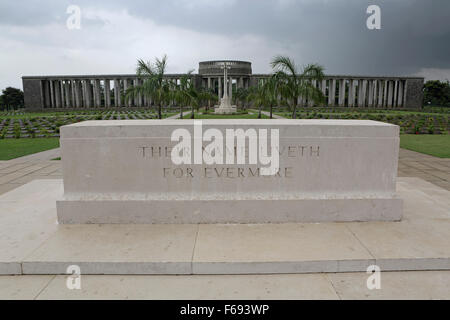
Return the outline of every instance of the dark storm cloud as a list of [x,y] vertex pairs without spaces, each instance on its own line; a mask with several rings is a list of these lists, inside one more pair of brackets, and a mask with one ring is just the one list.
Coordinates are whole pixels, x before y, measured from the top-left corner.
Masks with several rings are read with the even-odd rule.
[[[328,71],[334,73],[373,74],[409,74],[417,72],[423,68],[450,68],[450,0],[406,0],[370,1],[364,0],[294,1],[245,0],[232,2],[223,2],[219,5],[206,1],[195,2],[181,1],[159,1],[155,4],[147,1],[135,1],[127,7],[131,14],[145,18],[150,18],[161,24],[169,24],[204,32],[239,35],[243,33],[257,34],[283,44],[287,49],[298,49],[299,63],[318,62],[326,66]],[[382,30],[367,30],[366,25],[366,9],[371,4],[378,4],[381,9]]]

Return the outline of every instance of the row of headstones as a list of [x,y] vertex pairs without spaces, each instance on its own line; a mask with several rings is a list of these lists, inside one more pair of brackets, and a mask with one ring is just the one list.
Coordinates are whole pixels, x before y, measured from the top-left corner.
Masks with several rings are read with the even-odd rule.
[[[7,119],[3,119],[0,123],[0,134],[6,127],[5,138],[11,138],[15,137],[15,132],[16,124],[18,124],[20,129],[20,137],[30,137],[33,135],[28,132],[31,130],[35,132],[35,137],[54,136],[58,138],[59,134],[56,130],[58,126],[72,123],[87,120],[111,120],[116,119],[120,120],[137,119],[148,119],[155,118],[155,114],[146,112],[145,113],[132,111],[123,113],[112,111],[108,111],[101,114],[91,114],[75,116],[66,115],[58,117],[39,117],[33,118],[33,122],[29,119],[9,119],[9,123],[7,124]],[[37,132],[45,130],[46,134],[41,134]]]

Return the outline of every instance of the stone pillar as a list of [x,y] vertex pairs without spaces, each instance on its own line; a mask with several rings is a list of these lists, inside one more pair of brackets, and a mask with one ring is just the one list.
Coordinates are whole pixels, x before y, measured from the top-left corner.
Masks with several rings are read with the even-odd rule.
[[75,98],[76,92],[75,81],[76,80],[72,79],[70,81],[71,90],[71,94],[72,106],[74,109],[77,105],[76,100],[76,96]]
[[209,91],[211,88],[211,77],[208,77],[207,80],[207,87]]
[[53,80],[49,80],[50,90],[50,97],[51,107],[54,108],[55,108],[55,97],[54,86],[54,82]]
[[403,94],[404,96],[403,89],[403,81],[401,80],[399,80],[398,89],[398,97],[397,104],[399,107],[403,107]]
[[368,86],[368,80],[363,80],[363,106],[366,107],[367,105]]
[[120,107],[121,105],[121,94],[120,85],[120,81],[119,79],[115,79],[114,82],[114,99],[115,107]]
[[232,77],[230,77],[229,80],[229,96],[231,102],[232,100]]
[[218,79],[218,91],[219,101],[220,103],[220,99],[222,98],[222,79],[220,76]]
[[377,104],[377,81],[375,78],[372,82],[372,91],[373,89],[372,96],[372,108],[376,108]]
[[104,91],[105,107],[109,107],[111,106],[110,91],[110,81],[109,79],[105,79],[104,82]]
[[90,80],[86,80],[88,79],[84,80],[85,88],[85,108],[88,108],[92,106],[92,93],[91,84]]
[[339,82],[339,93],[338,102],[340,107],[342,107],[345,105],[345,101],[346,85],[346,80],[344,79],[340,79]]
[[388,88],[389,82],[388,80],[384,80],[383,95],[383,107],[386,107],[387,106],[388,94]]
[[323,79],[321,83],[321,90],[323,95],[326,96],[326,86],[327,80]]
[[66,80],[65,83],[65,102],[67,108],[68,108],[72,107],[71,98],[71,84],[69,80]]
[[128,80],[129,79],[124,79],[123,81],[124,91],[125,99],[124,103],[126,107],[130,107],[130,99],[128,99],[126,98],[128,87],[129,89]]
[[60,80],[58,84],[60,88],[60,95],[61,99],[60,103],[62,109],[63,108],[65,107],[65,93],[64,84],[64,80]]
[[397,101],[398,91],[398,80],[395,80],[394,94],[393,99],[393,106],[396,107],[397,107],[397,103],[398,99]]
[[101,107],[100,90],[100,80],[96,79],[95,79],[93,83],[93,88],[94,104],[96,108],[97,108]]
[[352,79],[349,80],[348,98],[348,105],[349,107],[353,107],[354,106],[355,96],[354,80]]
[[336,79],[330,79],[329,82],[328,100],[328,105],[330,106],[334,106],[335,104],[335,99]]
[[85,80],[80,80],[80,85],[81,101],[81,107],[86,107],[86,85]]
[[378,80],[378,107],[381,108],[383,107],[383,103],[384,95],[383,95],[385,83],[381,80]]
[[358,81],[358,100],[357,98],[358,103],[358,107],[363,107],[363,92],[362,94],[363,88],[363,80],[361,79],[359,80]]
[[78,80],[74,80],[75,96],[76,107],[79,108],[83,107],[82,106],[82,99],[81,86],[81,82]]
[[373,80],[368,80],[368,87],[369,85],[368,92],[368,107],[372,108],[373,107],[374,95],[374,89]]
[[388,81],[388,97],[387,106],[388,108],[392,108],[393,104],[393,81]]
[[80,81],[81,85],[82,102],[82,107],[86,108],[87,104],[87,96],[86,81],[84,80],[82,80]]
[[59,80],[55,80],[54,82],[55,88],[54,87],[55,97],[55,104],[56,108],[60,108],[61,106],[61,88]]

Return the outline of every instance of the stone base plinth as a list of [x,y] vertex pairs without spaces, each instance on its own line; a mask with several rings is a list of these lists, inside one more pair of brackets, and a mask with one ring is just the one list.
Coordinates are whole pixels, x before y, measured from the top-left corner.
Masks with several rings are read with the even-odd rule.
[[402,200],[395,198],[372,198],[318,199],[263,200],[259,199],[245,200],[162,200],[110,199],[103,199],[99,197],[95,200],[81,197],[77,199],[63,200],[57,201],[58,221],[64,224],[101,224],[105,223],[126,224],[136,223],[143,224],[194,224],[203,223],[207,224],[218,223],[279,223],[302,222],[320,222],[333,221],[340,222],[363,221],[397,221],[401,219],[402,213]]
[[229,108],[223,108],[219,107],[215,108],[215,114],[233,114],[237,112],[237,108],[234,106],[233,106]]
[[237,109],[237,107],[236,106],[231,104],[231,100],[229,97],[225,97],[221,99],[220,104],[219,106],[215,106],[215,113],[218,114],[231,114],[236,113]]

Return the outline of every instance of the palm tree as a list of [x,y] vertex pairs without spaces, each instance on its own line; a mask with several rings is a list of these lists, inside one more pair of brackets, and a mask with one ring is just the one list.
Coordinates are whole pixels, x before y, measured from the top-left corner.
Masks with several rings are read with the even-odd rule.
[[236,99],[237,104],[239,107],[239,103],[237,102],[240,102],[242,109],[245,109],[245,102],[247,101],[247,97],[249,94],[249,90],[245,88],[238,88],[234,94],[233,92],[233,95]]
[[188,105],[189,105],[189,96],[187,93],[191,85],[190,78],[194,70],[189,70],[188,72],[181,77],[179,85],[175,84],[171,91],[173,100],[177,101],[176,102],[180,107],[180,117],[182,120],[183,116],[183,108]]
[[324,78],[323,67],[317,64],[309,64],[299,69],[295,64],[293,60],[288,57],[279,55],[273,58],[271,64],[279,83],[278,86],[278,91],[286,102],[292,111],[292,118],[296,118],[296,111],[298,99],[300,97],[307,98],[316,103],[320,103],[324,98],[322,93],[319,89],[312,85],[312,80],[320,81]]
[[258,108],[258,118],[261,118],[261,112],[262,108],[265,103],[265,96],[264,98],[265,93],[263,87],[264,86],[259,85],[255,87],[250,87],[249,92],[247,96],[247,101],[252,103],[252,104]]
[[280,82],[277,74],[273,74],[273,75],[264,81],[264,83],[250,89],[250,92],[248,96],[250,101],[254,102],[254,105],[258,107],[258,118],[261,118],[262,107],[266,107],[270,108],[270,118],[274,117],[273,116],[273,107],[278,103],[279,87]]
[[205,96],[207,96],[208,97],[207,102],[205,105],[205,112],[208,113],[208,111],[211,106],[211,102],[215,103],[216,102],[218,101],[218,97],[216,93],[215,95],[214,89],[210,88],[208,89],[204,89],[205,91]]
[[267,79],[263,85],[264,95],[265,100],[264,98],[265,105],[269,107],[270,109],[270,116],[271,120],[273,117],[273,107],[278,103],[280,79],[278,74],[274,74],[269,78]]
[[136,71],[138,78],[143,80],[142,84],[131,87],[127,90],[126,97],[128,99],[141,94],[150,99],[150,97],[158,108],[158,118],[162,120],[162,105],[170,100],[172,94],[170,89],[172,85],[169,80],[164,78],[167,66],[167,56],[165,55],[160,59],[155,57],[155,62],[151,63],[150,61],[146,62],[142,59],[138,59]]
[[199,94],[199,106],[205,106],[205,111],[207,111],[209,106],[210,102],[216,103],[218,99],[218,97],[214,92],[212,89],[208,89],[204,88],[206,89],[202,89],[198,92]]

